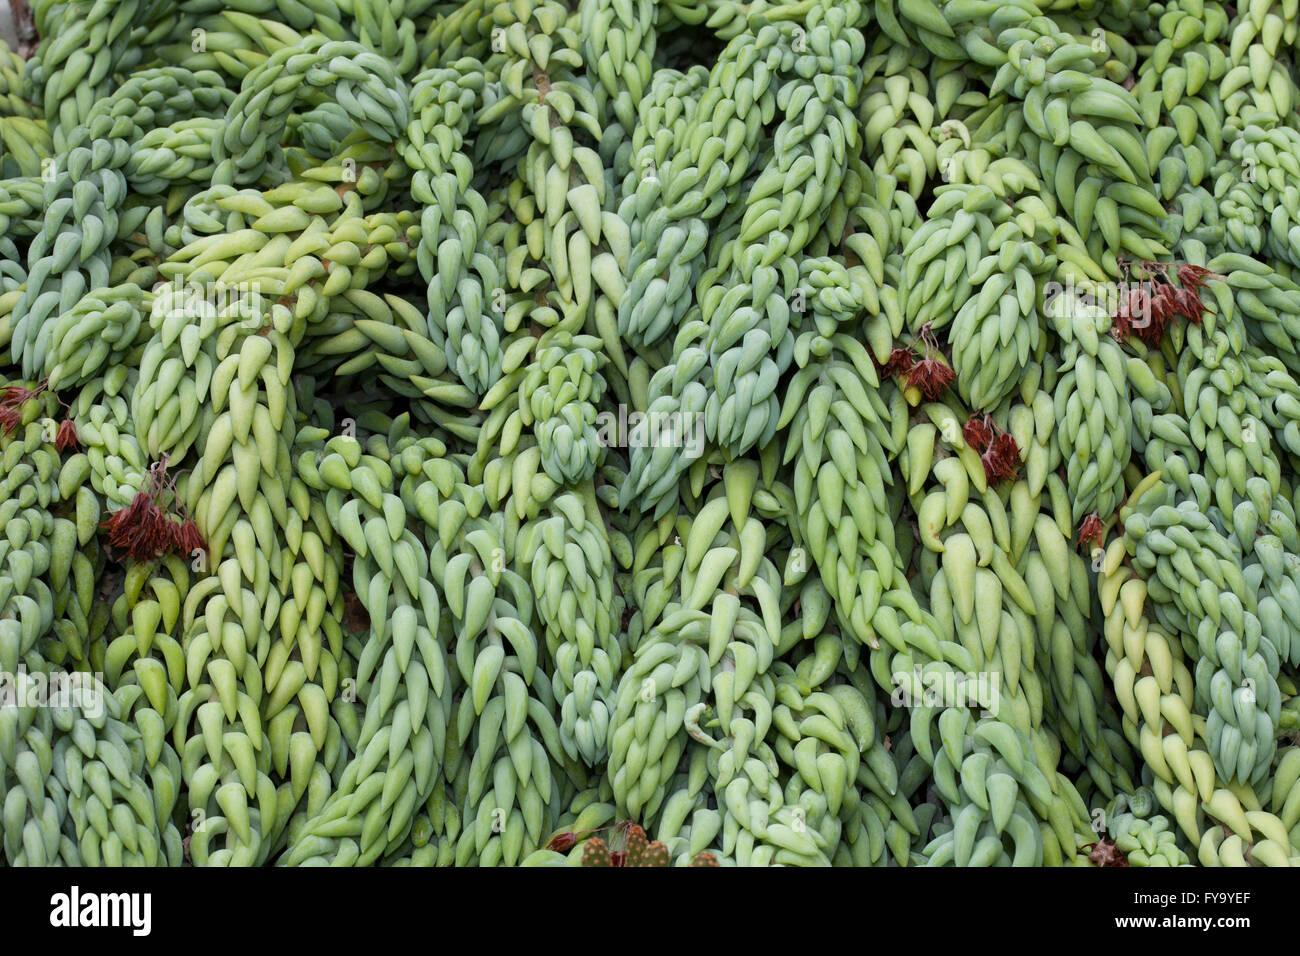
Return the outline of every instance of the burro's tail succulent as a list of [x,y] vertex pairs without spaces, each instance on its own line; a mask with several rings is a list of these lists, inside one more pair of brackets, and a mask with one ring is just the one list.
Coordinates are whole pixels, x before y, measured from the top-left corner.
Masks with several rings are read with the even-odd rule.
[[258,0],[221,9],[205,0],[31,0],[36,37],[0,51],[0,866],[1289,866],[1300,862],[1300,149],[1297,1],[853,0]]

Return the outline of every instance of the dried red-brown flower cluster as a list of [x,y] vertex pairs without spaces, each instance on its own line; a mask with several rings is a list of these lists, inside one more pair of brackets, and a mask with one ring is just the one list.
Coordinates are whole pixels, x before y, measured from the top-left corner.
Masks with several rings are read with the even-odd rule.
[[[48,381],[42,380],[34,390],[23,386],[7,386],[0,394],[0,429],[7,435],[13,434],[21,426],[22,416],[22,408],[27,402],[36,398],[46,390]],[[75,449],[79,447],[79,441],[75,425],[69,416],[59,424],[54,443],[58,451],[62,452],[70,448]],[[66,412],[70,412],[70,407],[55,395],[56,400]]]
[[1178,265],[1176,272],[1179,281],[1184,287],[1189,288],[1199,294],[1199,290],[1204,286],[1209,278],[1223,278],[1207,268],[1184,263]]
[[[1122,296],[1113,318],[1112,334],[1117,340],[1133,335],[1150,345],[1158,345],[1174,318],[1180,316],[1195,324],[1202,323],[1205,307],[1199,295],[1208,278],[1221,278],[1206,268],[1188,264],[1142,262],[1140,267],[1147,279],[1152,279],[1149,291],[1146,282]],[[1180,285],[1174,285],[1169,277],[1169,269],[1176,265],[1175,274]]]
[[45,388],[44,383],[40,383],[36,389],[29,389],[24,386],[6,386],[0,397],[0,405],[13,408],[19,408],[29,400],[38,396]]
[[910,372],[915,362],[911,348],[895,347],[891,352],[889,357],[883,367],[885,374],[889,376],[904,375]]
[[1104,838],[1094,845],[1089,854],[1089,860],[1099,867],[1129,867],[1126,857],[1111,840]]
[[978,415],[971,418],[963,428],[963,434],[967,443],[981,453],[981,460],[987,477],[990,482],[1015,479],[1020,463],[1020,449],[1013,437],[997,427],[987,415]]
[[1085,518],[1080,527],[1077,542],[1080,547],[1091,540],[1095,548],[1101,548],[1104,532],[1104,526],[1098,514],[1094,512]]
[[546,849],[561,853],[566,853],[572,849],[577,842],[577,835],[571,831],[565,831],[558,834],[546,845]]
[[927,358],[915,364],[907,375],[907,385],[917,387],[928,400],[936,400],[955,378],[955,373],[951,367],[938,360]]
[[919,337],[924,347],[924,353],[917,351],[916,347],[895,347],[884,364],[880,366],[886,376],[903,376],[907,386],[917,388],[927,400],[935,401],[955,378],[955,372],[949,365],[933,356],[941,353],[928,325],[920,330]]
[[30,389],[24,386],[7,386],[0,395],[0,427],[6,435],[12,434],[21,426],[22,412],[22,407],[28,401],[38,396],[45,389],[45,383],[41,382],[35,389]]
[[69,417],[61,422],[56,433],[55,444],[57,450],[61,452],[70,449],[76,450],[79,446],[79,440],[75,425]]
[[1019,448],[1013,437],[1007,433],[1003,432],[995,436],[989,447],[980,457],[990,482],[1015,479],[1020,463]]
[[174,503],[180,504],[174,488],[174,480],[167,475],[165,459],[151,467],[148,486],[137,494],[128,506],[107,516],[101,525],[109,532],[109,544],[124,551],[135,560],[147,560],[158,557],[171,550],[187,555],[204,547],[204,541],[197,527],[187,514],[176,515],[168,509],[168,495]]
[[963,429],[963,433],[966,443],[976,448],[986,448],[993,439],[993,431],[987,416],[972,416]]

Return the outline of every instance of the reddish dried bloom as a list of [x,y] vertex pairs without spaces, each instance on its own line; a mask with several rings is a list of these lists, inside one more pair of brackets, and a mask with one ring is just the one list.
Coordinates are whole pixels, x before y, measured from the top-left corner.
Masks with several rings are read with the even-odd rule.
[[192,520],[186,520],[180,523],[170,522],[173,542],[177,550],[184,555],[191,555],[194,551],[203,549],[205,545],[203,538],[197,527]]
[[981,461],[984,467],[987,479],[991,484],[1001,480],[1009,480],[1014,478],[1015,474],[1014,469],[1008,469],[1000,457],[993,455],[989,452],[985,452],[981,457]]
[[1123,293],[1113,318],[1113,330],[1116,338],[1123,338],[1135,333],[1145,339],[1153,326],[1160,324],[1157,340],[1163,333],[1163,321],[1157,316],[1158,306],[1146,289],[1140,287]]
[[1131,334],[1131,318],[1125,305],[1123,301],[1112,316],[1112,321],[1110,333],[1115,340],[1122,341]]
[[1104,837],[1100,842],[1094,845],[1089,854],[1089,859],[1099,867],[1128,867],[1126,856],[1119,850],[1115,843]]
[[1079,546],[1091,541],[1095,547],[1101,547],[1104,531],[1104,526],[1098,514],[1094,512],[1081,523],[1077,541]]
[[109,544],[124,551],[135,560],[150,560],[170,550],[178,550],[187,555],[205,545],[197,527],[187,516],[184,520],[174,520],[165,507],[166,494],[174,494],[174,487],[166,473],[165,459],[149,469],[149,480],[146,487],[136,494],[128,506],[107,516],[101,525],[109,532]]
[[1208,278],[1220,278],[1214,273],[1201,267],[1187,264],[1178,264],[1176,272],[1181,288],[1168,281],[1170,269],[1174,263],[1142,263],[1147,275],[1165,277],[1149,292],[1143,288],[1134,289],[1123,296],[1113,318],[1112,333],[1118,340],[1133,334],[1149,345],[1158,345],[1174,317],[1181,316],[1196,325],[1202,322],[1206,310],[1198,292]]
[[628,853],[625,851],[615,851],[610,854],[610,861],[609,865],[612,867],[625,867]]
[[114,535],[110,536],[110,543],[124,549],[135,559],[144,560],[154,557],[169,537],[165,524],[165,519],[150,500],[136,522],[123,522],[118,525]]
[[927,358],[915,364],[907,374],[907,384],[919,389],[928,400],[936,400],[955,378],[955,374],[951,367],[938,360]]
[[546,845],[546,849],[561,853],[565,853],[572,849],[577,842],[577,835],[569,830],[558,834]]
[[980,451],[984,450],[993,439],[993,431],[987,415],[980,417],[972,416],[963,429],[963,435],[967,444]]
[[1018,445],[1010,434],[1000,433],[992,439],[987,450],[980,456],[990,483],[1005,479],[1010,480],[1015,478],[1020,463]]
[[1191,288],[1182,288],[1173,292],[1170,297],[1170,303],[1171,311],[1183,315],[1195,324],[1200,324],[1203,317],[1204,307],[1199,295]]
[[101,524],[109,533],[109,542],[111,546],[123,549],[136,558],[154,556],[151,552],[152,545],[165,530],[159,527],[159,521],[162,517],[148,492],[140,491],[127,507],[107,516]]
[[134,497],[129,505],[125,508],[107,515],[101,525],[111,531],[115,531],[119,528],[139,520],[144,511],[151,505],[151,499],[146,492],[141,491]]
[[39,386],[34,390],[21,386],[7,386],[0,395],[0,405],[11,408],[17,408],[38,395],[44,386]]
[[990,444],[989,452],[999,456],[1012,463],[1012,467],[1018,467],[1020,450],[1018,444],[1012,436],[1005,432],[999,432]]
[[59,425],[55,440],[55,446],[58,451],[62,452],[70,448],[76,450],[79,446],[79,439],[74,422],[70,419],[66,419]]
[[1179,282],[1183,286],[1197,293],[1209,278],[1222,278],[1210,270],[1202,267],[1189,264],[1179,264],[1176,272]]
[[150,517],[147,540],[142,546],[141,554],[136,557],[150,558],[157,556],[173,548],[175,543],[176,523],[170,520],[166,513],[155,505],[154,511]]
[[1160,340],[1168,323],[1169,305],[1163,296],[1163,290],[1168,287],[1162,285],[1153,292],[1142,286],[1122,293],[1116,312],[1113,316],[1113,334],[1119,339],[1132,335],[1154,343]]
[[132,557],[138,560],[147,560],[153,558],[166,549],[170,542],[170,535],[165,517],[150,500],[137,522],[121,522],[110,537],[110,544],[123,549]]
[[1170,310],[1166,301],[1162,300],[1158,301],[1153,301],[1152,310],[1149,323],[1142,327],[1135,327],[1134,331],[1138,338],[1152,346],[1158,346],[1170,324]]
[[915,363],[914,355],[910,349],[900,347],[896,347],[891,352],[884,366],[886,374],[890,376],[910,373]]
[[17,409],[9,407],[4,407],[0,409],[0,429],[6,434],[11,434],[17,430],[21,424],[21,416]]

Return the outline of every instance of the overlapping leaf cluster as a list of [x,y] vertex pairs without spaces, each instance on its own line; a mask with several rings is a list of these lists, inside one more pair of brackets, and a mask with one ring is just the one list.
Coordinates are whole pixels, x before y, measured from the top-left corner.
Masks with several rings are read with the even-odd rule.
[[42,0],[32,5],[40,42],[30,60],[0,48],[0,807],[0,859],[6,864],[287,865],[1289,865],[1300,860],[1300,379],[1300,13],[1294,0],[1109,2],[1058,0],[456,0]]

